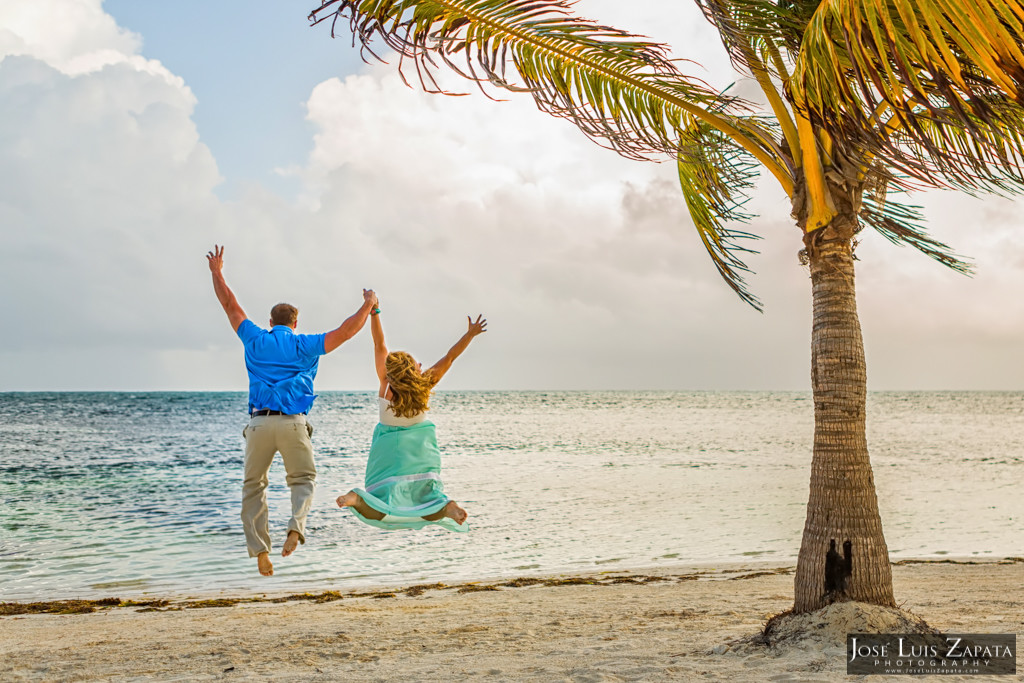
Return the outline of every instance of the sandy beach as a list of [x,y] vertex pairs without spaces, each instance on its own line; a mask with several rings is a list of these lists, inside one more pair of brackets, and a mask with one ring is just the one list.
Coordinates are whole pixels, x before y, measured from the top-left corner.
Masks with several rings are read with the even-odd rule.
[[[582,681],[728,680],[733,681],[827,681],[847,679],[844,659],[846,623],[817,629],[818,634],[774,649],[744,641],[759,633],[767,619],[792,605],[792,567],[747,566],[741,567],[638,571],[491,581],[446,586],[441,584],[342,593],[174,598],[149,605],[98,607],[84,614],[19,614],[0,617],[0,679],[5,681],[180,680],[423,681],[431,680]],[[1015,558],[981,563],[903,562],[893,566],[896,597],[903,607],[942,631],[957,633],[1024,633],[1024,560]],[[1023,680],[1019,657],[1016,677],[944,676],[942,680]]]

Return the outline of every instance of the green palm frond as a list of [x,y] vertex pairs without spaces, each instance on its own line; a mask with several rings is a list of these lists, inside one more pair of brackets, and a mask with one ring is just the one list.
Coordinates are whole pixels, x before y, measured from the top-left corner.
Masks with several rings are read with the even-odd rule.
[[782,54],[782,47],[799,44],[805,21],[784,3],[777,3],[766,0],[696,0],[704,15],[717,29],[735,67],[752,75],[764,94],[776,118],[786,145],[785,152],[798,168],[801,157],[799,138],[795,121],[790,106],[784,101],[782,85],[789,80],[789,68]]
[[756,235],[729,227],[727,223],[748,222],[753,216],[742,210],[759,172],[759,166],[753,158],[726,136],[703,124],[698,124],[681,135],[678,162],[678,175],[691,218],[706,249],[721,276],[740,297],[758,311],[762,311],[762,304],[747,288],[744,277],[750,270],[738,255],[742,253],[758,253],[754,250],[743,246],[743,242],[760,238]]
[[873,228],[888,240],[897,245],[909,245],[942,264],[960,273],[969,274],[973,272],[972,266],[962,257],[954,253],[951,247],[929,236],[923,226],[924,218],[921,214],[918,207],[893,201],[887,194],[887,182],[881,181],[874,184],[865,191],[859,217],[862,223]]
[[931,187],[946,187],[975,194],[979,191],[993,191],[1008,195],[1021,193],[1024,181],[1024,109],[999,98],[987,104],[998,115],[990,121],[981,121],[954,108],[933,106],[927,116],[916,111],[913,116],[894,117],[885,129],[874,129],[866,125],[850,140],[859,140],[865,149],[875,149],[879,160],[906,177],[909,183],[895,183],[906,189],[914,189],[919,182]]
[[[760,309],[759,301],[747,292],[740,273],[747,270],[735,253],[747,250],[737,242],[752,235],[724,228],[724,221],[741,217],[735,198],[746,189],[751,166],[763,165],[778,179],[786,192],[792,193],[792,163],[782,146],[778,129],[752,114],[749,105],[680,72],[664,46],[632,34],[571,16],[567,0],[326,0],[309,16],[314,24],[328,22],[346,21],[363,48],[375,57],[374,41],[378,39],[414,65],[423,88],[441,93],[435,74],[442,65],[481,85],[530,92],[541,111],[572,120],[587,136],[629,158],[663,160],[670,157],[679,163],[681,181],[701,236],[725,281],[746,301]],[[697,137],[709,146],[703,151],[694,147]]]
[[780,10],[786,12],[787,20],[786,24],[790,29],[784,33],[784,45],[791,57],[795,60],[800,52],[804,36],[808,26],[823,0],[777,0]]
[[[797,87],[805,90],[810,104],[823,104],[824,98],[848,92],[841,77],[846,70],[852,70],[864,101],[870,109],[885,100],[896,112],[913,105],[923,106],[939,95],[951,106],[971,110],[978,119],[986,119],[989,113],[985,102],[996,92],[1023,103],[1024,53],[1020,50],[1024,28],[1024,6],[1017,0],[849,0],[823,0],[809,23],[801,50],[801,63],[794,73]],[[852,104],[841,99],[834,104]]]
[[961,189],[1018,192],[1024,177],[1024,147],[1019,133],[1024,116],[1023,75],[1024,6],[1016,0],[822,0],[808,25],[789,87],[795,100],[836,137],[848,139],[898,167],[903,173],[929,184],[946,184]]
[[[707,19],[715,26],[734,64],[750,73],[763,64],[778,77],[786,77],[785,73],[779,73],[771,59],[764,59],[764,53],[780,49],[785,49],[795,55],[798,50],[806,24],[812,14],[800,5],[770,0],[695,0]],[[752,64],[750,59],[756,59],[758,63]]]
[[[309,17],[315,23],[345,19],[364,48],[372,53],[372,42],[377,37],[403,57],[413,61],[423,87],[439,93],[434,74],[440,61],[466,78],[503,88],[528,90],[542,110],[572,120],[585,134],[630,158],[675,157],[677,133],[701,119],[734,138],[771,170],[787,192],[791,187],[791,177],[777,141],[741,120],[750,109],[746,104],[680,72],[662,45],[623,31],[571,16],[567,0],[325,0]],[[511,65],[516,76],[508,74]]]

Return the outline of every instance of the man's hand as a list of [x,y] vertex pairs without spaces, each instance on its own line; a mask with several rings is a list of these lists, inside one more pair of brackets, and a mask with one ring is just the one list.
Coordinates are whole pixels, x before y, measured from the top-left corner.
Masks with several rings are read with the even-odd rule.
[[247,317],[225,280],[222,272],[224,247],[215,245],[214,250],[208,253],[207,257],[213,281],[214,291],[226,314],[233,330],[237,331],[240,325]]
[[210,271],[214,273],[220,272],[223,268],[223,259],[224,247],[222,246],[215,245],[214,250],[208,253],[207,255]]
[[324,340],[325,353],[330,353],[361,330],[370,316],[373,309],[377,307],[378,301],[376,294],[372,289],[363,289],[363,303],[357,311],[343,322],[339,327],[326,333]]

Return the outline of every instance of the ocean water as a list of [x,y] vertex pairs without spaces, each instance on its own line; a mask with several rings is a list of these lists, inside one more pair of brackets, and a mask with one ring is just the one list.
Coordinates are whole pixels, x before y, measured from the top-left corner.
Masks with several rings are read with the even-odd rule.
[[[742,562],[795,563],[807,500],[813,420],[810,396],[804,393],[732,392],[438,392],[431,411],[443,453],[445,490],[470,512],[471,532],[459,535],[439,530],[387,532],[368,527],[334,505],[334,497],[361,481],[377,409],[372,393],[321,394],[312,416],[320,483],[308,522],[308,543],[287,560],[275,555],[275,577],[260,578],[246,553],[239,518],[246,401],[244,393],[0,393],[0,600],[323,590],[567,572],[588,572],[669,565],[700,566]],[[871,393],[869,400],[869,441],[886,538],[893,558],[995,558],[1024,555],[1024,393]],[[270,473],[271,535],[283,541],[290,503],[279,458]]]

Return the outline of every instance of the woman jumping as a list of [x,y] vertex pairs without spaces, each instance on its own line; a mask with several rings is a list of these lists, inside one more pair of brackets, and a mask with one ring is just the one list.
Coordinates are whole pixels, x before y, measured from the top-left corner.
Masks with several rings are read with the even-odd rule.
[[476,336],[486,331],[486,320],[479,316],[475,322],[468,316],[468,330],[441,359],[426,371],[406,352],[387,352],[378,308],[370,314],[376,372],[380,382],[378,395],[379,421],[374,431],[366,469],[364,488],[357,488],[337,498],[337,505],[350,509],[357,518],[370,525],[385,529],[420,528],[434,524],[456,531],[466,531],[467,512],[444,494],[440,476],[441,460],[434,425],[425,415],[432,390]]

